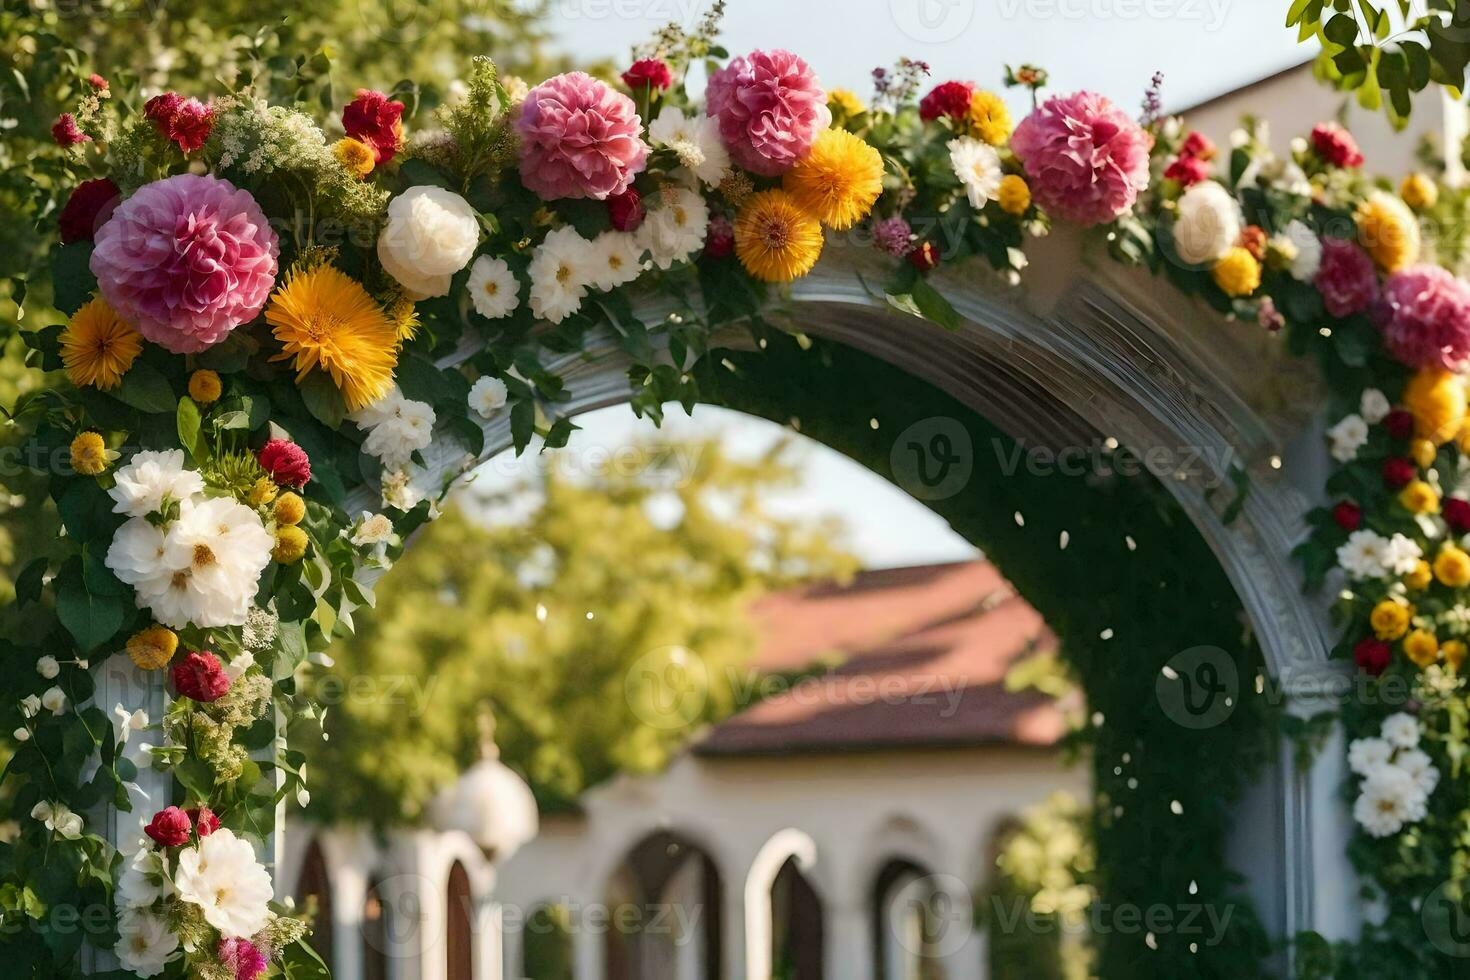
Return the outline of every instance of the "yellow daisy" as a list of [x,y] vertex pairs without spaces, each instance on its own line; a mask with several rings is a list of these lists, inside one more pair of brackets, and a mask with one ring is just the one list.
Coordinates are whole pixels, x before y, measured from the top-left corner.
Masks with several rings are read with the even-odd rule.
[[71,318],[59,337],[63,363],[72,382],[79,387],[92,386],[104,391],[116,388],[141,351],[142,339],[133,326],[122,320],[104,300],[98,297],[81,307]]
[[860,138],[844,130],[828,129],[821,133],[807,156],[784,176],[783,187],[799,205],[835,230],[846,230],[866,216],[881,194],[884,165],[880,152]]
[[1398,198],[1381,191],[1374,191],[1360,205],[1355,214],[1359,242],[1384,272],[1391,274],[1417,261],[1421,251],[1421,236],[1418,220],[1406,204]]
[[989,91],[977,90],[972,97],[967,122],[972,133],[981,140],[994,146],[1004,145],[1009,139],[1012,129],[1012,120],[1007,106],[999,96]]
[[391,388],[397,361],[397,331],[394,323],[359,283],[328,263],[292,272],[272,296],[264,314],[283,350],[273,360],[294,360],[298,382],[313,370],[324,370],[340,390],[350,411],[355,411],[377,400]]
[[820,221],[798,203],[794,196],[782,190],[769,190],[752,195],[738,215],[734,230],[737,256],[747,271],[758,279],[769,282],[790,282],[808,273],[814,266],[822,251],[823,239]]

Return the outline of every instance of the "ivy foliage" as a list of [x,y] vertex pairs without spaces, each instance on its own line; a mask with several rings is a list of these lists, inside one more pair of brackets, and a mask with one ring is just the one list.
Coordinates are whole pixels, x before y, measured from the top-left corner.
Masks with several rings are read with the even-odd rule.
[[[944,419],[959,424],[971,440],[973,471],[962,492],[928,504],[960,534],[983,550],[1057,634],[1060,652],[1086,696],[1093,723],[1075,737],[1091,756],[1096,794],[1090,822],[1097,849],[1097,907],[1107,926],[1098,937],[1095,968],[1099,977],[1263,977],[1272,944],[1226,855],[1227,835],[1236,829],[1233,808],[1273,750],[1271,699],[1257,690],[1263,662],[1238,599],[1209,547],[1165,487],[1151,477],[1039,475],[1007,466],[1018,446],[1007,434],[933,386],[856,350],[822,341],[799,344],[788,338],[769,338],[765,352],[714,351],[695,371],[706,400],[785,424],[799,424],[800,431],[901,485],[892,450],[899,434],[923,420]],[[1199,647],[1214,648],[1236,668],[1238,702],[1220,724],[1196,730],[1179,725],[1156,696],[1156,679],[1178,654]],[[1126,919],[1154,908],[1179,927],[1170,932],[1128,927]],[[1211,911],[1223,924],[1217,936],[1203,925]]]

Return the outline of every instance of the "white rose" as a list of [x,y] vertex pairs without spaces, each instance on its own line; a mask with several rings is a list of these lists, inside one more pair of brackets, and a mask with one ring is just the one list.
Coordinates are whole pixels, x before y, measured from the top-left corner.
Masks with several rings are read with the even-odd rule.
[[1342,419],[1339,423],[1327,431],[1328,438],[1331,443],[1331,455],[1339,462],[1347,463],[1355,460],[1359,450],[1369,439],[1369,427],[1365,420],[1357,414],[1350,414]]
[[1178,216],[1173,229],[1176,252],[1185,264],[1198,265],[1209,263],[1219,259],[1236,243],[1242,230],[1241,213],[1238,203],[1222,185],[1213,181],[1205,181],[1189,188],[1181,197],[1178,206]]
[[1362,393],[1360,401],[1360,414],[1368,424],[1373,425],[1383,421],[1391,411],[1391,405],[1383,392],[1375,388],[1369,388]]
[[508,395],[507,387],[500,379],[490,376],[483,376],[473,386],[468,397],[469,406],[476,412],[487,420],[506,404]]
[[43,693],[41,697],[41,705],[55,715],[60,715],[66,712],[67,700],[65,693],[58,687],[53,686]]
[[36,661],[36,670],[43,678],[48,680],[56,678],[59,674],[60,668],[58,661],[53,656],[43,656]]
[[377,252],[384,269],[408,291],[421,299],[447,294],[452,276],[471,261],[479,240],[479,225],[475,211],[463,197],[440,187],[421,185],[410,188],[389,203],[387,223],[378,240]]

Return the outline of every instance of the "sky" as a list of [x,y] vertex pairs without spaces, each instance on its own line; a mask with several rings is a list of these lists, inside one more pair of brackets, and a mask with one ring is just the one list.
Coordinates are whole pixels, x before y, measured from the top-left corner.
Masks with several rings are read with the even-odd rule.
[[[1283,27],[1285,0],[730,0],[724,41],[733,54],[764,46],[788,47],[810,61],[827,87],[848,87],[866,96],[872,68],[906,56],[930,63],[935,79],[964,78],[999,88],[1005,65],[1027,62],[1047,67],[1056,91],[1089,87],[1128,107],[1138,105],[1154,71],[1163,71],[1166,108],[1179,110],[1304,60],[1312,54]],[[978,553],[926,507],[856,463],[803,437],[803,488],[770,499],[775,512],[836,515],[848,529],[847,544],[869,568],[964,560]],[[552,0],[549,26],[559,46],[580,59],[625,62],[630,48],[670,21],[693,25],[708,7],[710,0]],[[755,456],[790,430],[721,409],[700,405],[691,418],[675,407],[668,413],[663,431],[677,438],[719,434],[734,454]],[[582,416],[569,448],[573,452],[617,446],[655,429],[620,406]],[[519,465],[503,459],[490,463],[480,481],[514,479]],[[1010,92],[1017,113],[1023,111],[1021,96]]]

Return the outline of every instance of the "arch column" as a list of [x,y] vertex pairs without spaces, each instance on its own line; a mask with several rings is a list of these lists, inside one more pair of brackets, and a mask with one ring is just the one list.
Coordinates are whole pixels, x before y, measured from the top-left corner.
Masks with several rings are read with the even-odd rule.
[[876,973],[876,965],[874,961],[875,939],[872,926],[873,912],[864,896],[846,896],[840,901],[829,902],[826,907],[826,923],[825,938],[827,975],[835,980],[872,980]]
[[723,980],[746,980],[746,945],[747,919],[745,903],[745,891],[746,875],[737,866],[732,873],[721,872],[723,947]]
[[598,902],[583,903],[577,913],[574,930],[573,950],[574,960],[574,975],[577,980],[604,980],[606,973],[606,932],[609,926],[607,909]]
[[496,970],[489,975],[494,980],[521,980],[523,973],[523,940],[524,910],[519,910],[519,914],[507,916],[505,906],[497,903],[494,908],[494,914],[500,938],[499,958]]

